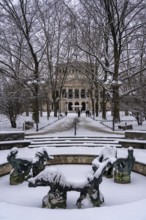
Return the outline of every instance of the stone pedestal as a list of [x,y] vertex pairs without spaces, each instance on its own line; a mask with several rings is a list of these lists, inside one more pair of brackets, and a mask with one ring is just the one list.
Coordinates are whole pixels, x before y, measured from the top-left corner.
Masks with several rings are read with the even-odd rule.
[[58,208],[63,208],[65,209],[67,205],[66,201],[67,199],[67,192],[61,191],[60,192],[57,188],[52,191],[51,189],[48,193],[49,194],[45,196],[42,201],[42,207],[45,208],[49,208],[53,209]]
[[122,184],[127,183],[131,183],[131,177],[129,173],[117,172],[115,170],[114,175],[114,182],[117,183],[124,183]]

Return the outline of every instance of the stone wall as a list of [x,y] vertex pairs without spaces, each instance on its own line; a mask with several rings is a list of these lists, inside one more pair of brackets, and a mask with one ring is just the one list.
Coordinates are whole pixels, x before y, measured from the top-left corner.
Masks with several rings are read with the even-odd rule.
[[9,174],[12,168],[10,164],[8,163],[3,163],[5,164],[1,164],[0,167],[0,176],[5,176],[3,175]]
[[146,176],[146,164],[143,164],[139,162],[135,162],[133,170],[137,173],[141,174],[145,176]]
[[18,131],[16,132],[12,132],[8,131],[10,132],[0,132],[0,141],[5,141],[20,140],[24,140],[25,133],[22,131],[23,132]]
[[146,149],[146,141],[136,140],[120,140],[119,143],[123,148],[134,147],[132,148],[141,149]]
[[96,156],[94,155],[54,155],[53,157],[55,158],[51,160],[49,160],[47,164],[50,165],[65,164],[91,164],[93,160],[93,158],[94,160]]
[[[55,159],[49,160],[47,164],[49,165],[66,164],[91,164],[93,160],[97,156],[93,155],[55,155],[54,158]],[[139,162],[135,162],[135,164],[133,170],[135,172],[143,175],[146,176],[146,164],[143,164]],[[10,173],[10,172],[12,168],[10,164],[9,163],[5,163],[1,165],[0,166],[0,176],[6,175],[6,174]]]
[[146,132],[138,131],[129,131],[125,132],[125,138],[128,139],[133,139],[146,140]]
[[4,150],[11,149],[14,147],[21,148],[28,147],[30,145],[31,141],[27,140],[19,140],[21,141],[17,140],[16,141],[14,140],[12,141],[0,141],[0,150]]

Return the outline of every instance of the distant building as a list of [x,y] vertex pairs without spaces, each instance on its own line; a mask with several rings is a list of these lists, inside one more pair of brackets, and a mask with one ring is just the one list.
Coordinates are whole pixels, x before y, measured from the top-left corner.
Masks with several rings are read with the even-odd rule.
[[[57,93],[59,97],[58,110],[61,112],[76,112],[79,110],[85,112],[87,109],[91,112],[95,111],[96,102],[98,101],[99,109],[100,111],[101,109],[101,102],[102,98],[100,94],[101,87],[100,89],[99,85],[97,90],[97,88],[95,88],[95,84],[93,82],[94,78],[95,68],[93,64],[92,65],[84,62],[72,62],[74,63],[70,63],[67,67],[67,73],[65,79],[65,84],[64,82],[63,87],[61,90],[61,95],[58,88],[58,90],[56,90],[56,95]],[[65,64],[60,64],[58,69],[60,76],[60,77],[64,76],[65,69],[63,68],[66,68]]]

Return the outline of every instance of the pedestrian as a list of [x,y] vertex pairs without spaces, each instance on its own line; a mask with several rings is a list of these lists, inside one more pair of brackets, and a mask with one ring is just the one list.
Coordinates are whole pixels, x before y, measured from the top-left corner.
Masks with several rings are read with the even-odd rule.
[[80,117],[80,110],[78,110],[78,117]]

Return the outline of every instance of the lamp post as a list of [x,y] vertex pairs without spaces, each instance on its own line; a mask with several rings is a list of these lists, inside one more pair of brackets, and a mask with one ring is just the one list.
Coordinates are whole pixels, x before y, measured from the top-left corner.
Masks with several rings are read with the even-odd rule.
[[[57,109],[59,111],[58,118],[58,120],[61,114],[61,109],[60,102],[60,98],[59,95],[56,99]],[[57,103],[58,103],[58,104],[57,105]]]
[[27,83],[29,86],[33,85],[33,87],[32,91],[34,100],[33,107],[33,120],[35,121],[36,125],[36,131],[40,130],[39,129],[39,99],[38,101],[39,86],[40,84],[44,84],[44,80],[43,80],[36,78],[37,79],[32,79],[27,82]]
[[114,87],[118,85],[117,84],[116,81],[113,81],[111,85],[112,91],[112,117],[113,115],[112,120],[112,129],[114,132],[115,128],[115,119],[114,106],[114,100],[115,102],[114,97]]
[[95,119],[95,97],[92,97],[92,109],[93,119]]

